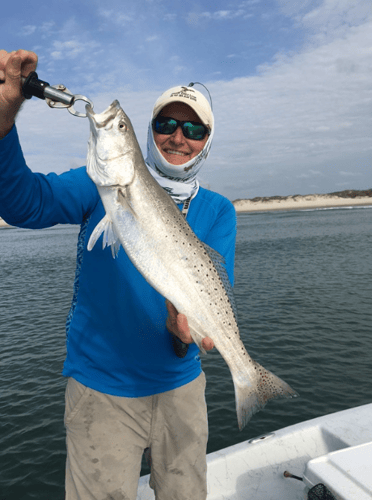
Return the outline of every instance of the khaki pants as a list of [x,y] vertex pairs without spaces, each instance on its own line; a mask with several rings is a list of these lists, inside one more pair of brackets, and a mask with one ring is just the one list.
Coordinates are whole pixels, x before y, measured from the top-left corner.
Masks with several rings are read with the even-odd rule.
[[205,500],[207,495],[206,486],[206,449],[208,434],[207,413],[205,399],[205,377],[203,372],[197,379],[177,389],[152,396],[137,398],[126,398],[107,395],[88,388],[71,378],[67,381],[65,423],[67,435],[66,488],[66,500],[135,500],[140,473],[142,456],[144,449],[151,446],[151,484],[157,500]]

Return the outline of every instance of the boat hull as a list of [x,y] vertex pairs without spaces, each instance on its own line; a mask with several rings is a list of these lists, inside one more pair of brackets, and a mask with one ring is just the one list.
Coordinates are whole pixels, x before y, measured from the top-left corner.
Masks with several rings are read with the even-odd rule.
[[[207,456],[208,470],[207,476],[208,486],[207,500],[276,500],[280,499],[293,500],[306,499],[308,490],[314,485],[307,476],[303,482],[290,478],[285,478],[283,474],[286,470],[301,478],[311,469],[311,461],[320,457],[328,456],[328,454],[372,442],[372,403],[303,422],[248,441],[212,453]],[[149,487],[149,475],[140,478],[137,500],[151,500],[155,498],[153,492]],[[372,477],[372,459],[369,463],[369,477]],[[327,477],[322,479],[327,483]]]

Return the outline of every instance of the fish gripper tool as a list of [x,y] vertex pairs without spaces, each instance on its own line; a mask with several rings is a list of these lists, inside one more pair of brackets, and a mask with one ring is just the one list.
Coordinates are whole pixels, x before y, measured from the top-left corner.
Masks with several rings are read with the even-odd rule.
[[34,96],[40,99],[46,100],[48,107],[62,109],[67,108],[70,113],[78,117],[86,117],[86,114],[81,113],[74,108],[75,102],[80,100],[86,102],[93,108],[93,104],[91,100],[84,96],[79,94],[72,94],[63,84],[52,86],[48,83],[39,79],[37,73],[33,70],[26,78],[22,78],[22,94],[27,100]]

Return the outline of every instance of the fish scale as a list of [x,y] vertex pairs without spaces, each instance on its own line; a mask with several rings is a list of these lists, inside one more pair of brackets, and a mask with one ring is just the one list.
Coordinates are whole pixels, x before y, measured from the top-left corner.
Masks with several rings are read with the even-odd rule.
[[292,397],[298,395],[288,384],[261,366],[250,357],[240,338],[233,292],[225,269],[223,257],[199,240],[171,198],[150,174],[145,163],[131,123],[118,102],[114,101],[103,113],[97,114],[87,105],[87,111],[91,132],[88,145],[87,172],[96,185],[106,212],[104,219],[96,226],[88,243],[88,250],[92,249],[97,240],[103,235],[103,246],[110,246],[115,258],[121,245],[136,268],[154,288],[174,305],[178,312],[186,315],[192,337],[202,351],[202,338],[210,337],[229,367],[234,383],[236,406],[239,429],[243,428],[254,413],[263,408],[269,399],[280,397]]

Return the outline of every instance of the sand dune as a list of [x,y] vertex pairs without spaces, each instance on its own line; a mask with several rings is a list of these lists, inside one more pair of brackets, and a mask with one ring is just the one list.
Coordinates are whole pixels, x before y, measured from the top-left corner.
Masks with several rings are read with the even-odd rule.
[[349,190],[335,193],[325,194],[297,195],[284,197],[280,196],[235,200],[233,203],[237,212],[250,212],[261,211],[284,210],[293,210],[336,207],[359,206],[367,206],[372,205],[372,190],[362,191],[353,191]]

